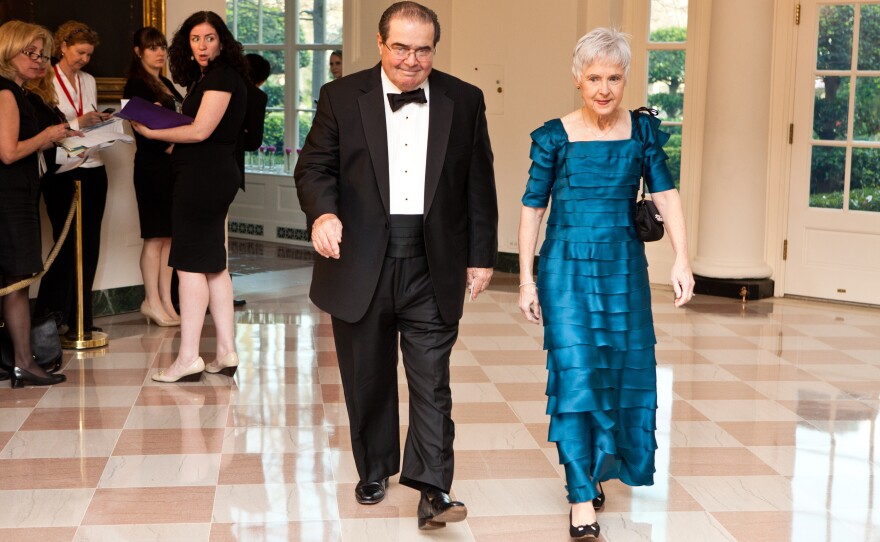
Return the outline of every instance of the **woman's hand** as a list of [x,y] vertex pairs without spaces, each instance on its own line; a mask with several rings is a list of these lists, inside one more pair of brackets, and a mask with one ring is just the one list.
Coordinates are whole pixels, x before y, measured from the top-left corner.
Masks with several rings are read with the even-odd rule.
[[79,126],[82,128],[91,126],[99,123],[109,119],[110,115],[108,114],[101,113],[97,111],[88,111],[78,118]]
[[51,146],[68,137],[76,136],[80,137],[84,135],[82,132],[70,129],[68,124],[59,124],[50,126],[43,130],[43,134],[46,136],[47,143],[41,147],[44,150],[51,147]]
[[154,139],[154,131],[142,124],[136,121],[131,120],[130,123],[132,127],[136,132],[145,137],[149,139]]
[[685,257],[677,257],[671,269],[671,278],[672,286],[675,294],[674,307],[680,307],[687,303],[692,299],[694,295],[693,291],[695,283],[688,259]]
[[537,292],[537,288],[535,284],[527,284],[520,287],[519,304],[519,308],[528,321],[539,325],[541,318],[541,310]]

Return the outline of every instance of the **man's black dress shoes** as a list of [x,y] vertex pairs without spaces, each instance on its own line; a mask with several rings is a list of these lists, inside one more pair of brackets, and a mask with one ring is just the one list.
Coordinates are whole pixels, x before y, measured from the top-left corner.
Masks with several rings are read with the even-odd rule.
[[359,481],[355,488],[355,496],[358,503],[367,505],[379,503],[384,499],[388,482],[388,477],[378,481],[368,482]]
[[467,516],[467,507],[461,502],[451,500],[448,494],[437,489],[430,489],[422,492],[418,507],[418,528],[421,530],[432,530],[445,527],[447,522],[456,522],[463,521]]

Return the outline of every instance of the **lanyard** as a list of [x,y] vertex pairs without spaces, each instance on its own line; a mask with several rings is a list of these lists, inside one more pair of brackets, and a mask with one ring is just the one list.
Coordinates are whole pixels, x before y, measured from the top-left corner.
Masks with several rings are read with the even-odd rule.
[[55,72],[56,78],[60,84],[60,85],[70,104],[73,108],[78,118],[83,115],[83,109],[82,90],[78,75],[76,75],[76,81],[79,88],[79,106],[78,110],[62,78],[56,64],[53,68]]

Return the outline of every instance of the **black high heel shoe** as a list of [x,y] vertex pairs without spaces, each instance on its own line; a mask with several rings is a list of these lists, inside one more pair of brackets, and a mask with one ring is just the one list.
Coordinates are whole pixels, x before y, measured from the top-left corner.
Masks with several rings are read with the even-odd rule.
[[14,367],[9,373],[12,388],[20,388],[24,387],[26,383],[36,386],[46,386],[58,384],[66,381],[66,376],[62,374],[49,374],[45,377],[35,375],[19,367]]
[[598,484],[599,494],[596,498],[592,499],[592,503],[594,510],[600,510],[604,506],[606,498],[600,481]]
[[569,531],[571,539],[580,540],[598,540],[600,529],[598,522],[595,522],[589,525],[576,526],[572,524],[572,513],[570,509],[570,527]]

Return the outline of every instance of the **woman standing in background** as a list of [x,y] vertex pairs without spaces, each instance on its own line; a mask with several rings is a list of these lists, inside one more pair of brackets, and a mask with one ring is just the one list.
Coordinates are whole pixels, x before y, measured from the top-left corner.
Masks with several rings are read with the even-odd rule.
[[[135,131],[137,147],[134,164],[134,181],[143,246],[140,258],[140,266],[145,288],[145,298],[139,311],[149,320],[153,320],[160,326],[180,326],[180,320],[173,306],[171,298],[171,281],[173,270],[168,265],[171,242],[172,177],[171,154],[174,145],[163,141],[149,139]],[[144,27],[135,33],[133,39],[133,54],[123,95],[124,100],[137,96],[151,103],[158,103],[174,111],[183,100],[171,81],[159,74],[167,59],[167,42],[165,36],[155,27]]]
[[[74,169],[56,175],[43,186],[43,196],[53,231],[53,239],[58,240],[66,219],[74,192],[74,180],[81,180],[82,218],[83,322],[87,340],[92,331],[100,331],[93,326],[92,291],[100,250],[101,225],[105,208],[108,185],[107,174],[99,153],[94,153],[84,162]],[[72,129],[77,130],[91,126],[108,119],[110,114],[98,113],[96,84],[94,77],[80,70],[88,63],[99,41],[97,33],[82,22],[66,21],[55,32],[55,56],[61,59],[53,66],[55,91],[59,99],[58,105]],[[77,298],[74,243],[74,236],[70,235],[65,241],[53,265],[42,279],[36,305],[36,315],[61,313],[63,323],[68,326],[68,334],[75,333],[77,316]],[[57,160],[60,165],[76,159],[70,158],[60,147],[57,151]]]

